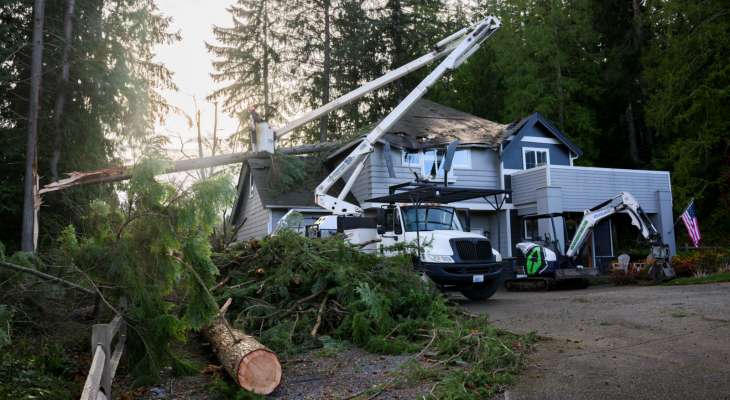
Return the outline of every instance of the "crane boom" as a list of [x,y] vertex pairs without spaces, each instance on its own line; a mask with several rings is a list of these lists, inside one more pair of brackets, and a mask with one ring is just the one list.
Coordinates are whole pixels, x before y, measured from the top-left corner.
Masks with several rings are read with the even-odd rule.
[[[452,47],[447,56],[438,66],[411,91],[403,101],[396,106],[320,184],[315,191],[315,202],[321,207],[337,215],[362,215],[362,209],[356,205],[344,200],[362,170],[369,155],[374,149],[374,145],[428,90],[432,86],[446,73],[457,68],[473,54],[480,47],[483,42],[499,29],[501,20],[492,16],[488,16],[471,27],[460,30],[440,42],[442,46]],[[344,187],[337,197],[328,194],[328,192],[337,181],[350,171],[352,171],[346,182]],[[449,46],[465,33],[465,37],[454,46]],[[389,78],[383,80],[393,81],[406,73],[402,73],[396,78]]]
[[436,60],[443,58],[453,51],[470,28],[464,28],[439,41],[430,52],[357,88],[318,108],[307,112],[295,118],[288,122],[284,126],[273,129],[277,140],[281,139],[293,131],[302,126],[350,103],[370,93],[415,71]]

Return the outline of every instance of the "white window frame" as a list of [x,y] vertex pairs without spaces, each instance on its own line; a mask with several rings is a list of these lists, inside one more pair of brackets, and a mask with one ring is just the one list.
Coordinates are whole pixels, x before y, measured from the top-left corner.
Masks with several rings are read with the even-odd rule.
[[[422,170],[423,160],[423,152],[421,151],[414,152],[406,149],[402,149],[401,151],[402,159],[401,159],[403,167],[417,167]],[[417,164],[406,162],[407,159],[406,156],[407,153],[414,153],[418,155],[418,162]]]
[[528,240],[532,240],[536,239],[532,235],[528,236],[529,232],[527,226],[527,222],[529,221],[533,221],[538,224],[537,226],[538,228],[538,235],[539,237],[539,224],[536,219],[529,220],[531,219],[523,219],[523,225],[524,239]]
[[[406,167],[417,168],[423,173],[423,169],[425,161],[425,152],[436,150],[440,150],[437,148],[421,150],[415,153],[418,154],[418,163],[411,163],[407,162],[406,153],[412,152],[405,149],[401,150],[401,160],[402,166]],[[453,175],[456,169],[468,170],[472,170],[472,158],[471,156],[472,152],[470,148],[465,148],[461,149],[456,150],[458,153],[459,151],[466,152],[466,163],[459,163],[455,161],[452,163],[452,167],[449,173]]]
[[[526,154],[531,151],[537,152],[541,152],[546,154],[546,163],[545,165],[549,166],[551,165],[550,154],[549,148],[527,147],[523,147],[522,152],[523,170],[527,170],[528,169],[526,165]],[[536,167],[534,168],[538,168],[540,167]]]

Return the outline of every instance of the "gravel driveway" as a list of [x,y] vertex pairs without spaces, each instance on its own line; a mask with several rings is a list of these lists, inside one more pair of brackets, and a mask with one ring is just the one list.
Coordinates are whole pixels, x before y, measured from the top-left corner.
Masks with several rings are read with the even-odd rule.
[[534,331],[542,338],[530,358],[528,369],[520,377],[516,385],[502,396],[506,399],[730,399],[730,283],[691,286],[631,287],[602,287],[571,291],[537,292],[499,292],[489,301],[464,303],[471,312],[486,313],[497,326],[519,333]]

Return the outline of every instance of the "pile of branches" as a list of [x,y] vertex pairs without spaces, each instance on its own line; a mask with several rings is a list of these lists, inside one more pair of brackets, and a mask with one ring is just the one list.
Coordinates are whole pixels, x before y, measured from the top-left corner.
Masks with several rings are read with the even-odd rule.
[[523,350],[527,348],[531,339],[500,331],[489,325],[484,317],[467,315],[438,292],[428,280],[415,273],[410,256],[381,257],[362,253],[348,244],[340,237],[324,239],[308,239],[286,229],[274,236],[262,240],[240,243],[215,258],[226,282],[215,291],[221,301],[233,297],[233,306],[227,311],[232,324],[250,334],[256,335],[262,343],[281,354],[288,355],[324,346],[331,341],[348,342],[371,352],[385,354],[414,353],[418,368],[434,368],[440,386],[435,388],[434,395],[454,385],[474,399],[498,391],[521,365]]

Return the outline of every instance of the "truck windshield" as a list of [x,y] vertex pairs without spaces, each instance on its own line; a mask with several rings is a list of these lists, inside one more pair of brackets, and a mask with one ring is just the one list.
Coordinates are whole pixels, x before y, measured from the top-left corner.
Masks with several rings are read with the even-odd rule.
[[455,213],[454,209],[449,207],[408,207],[403,209],[403,213],[405,224],[405,230],[409,232],[421,231],[444,230],[460,230]]

